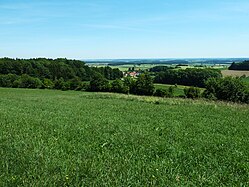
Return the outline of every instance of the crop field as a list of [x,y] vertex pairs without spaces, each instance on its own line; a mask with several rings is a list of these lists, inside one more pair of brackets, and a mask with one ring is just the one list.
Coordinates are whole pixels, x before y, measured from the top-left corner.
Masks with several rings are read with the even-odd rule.
[[[156,66],[166,66],[175,68],[177,64],[133,64],[126,64],[122,65],[110,65],[111,68],[117,68],[121,71],[128,71],[129,68],[134,68],[135,71],[143,70],[141,71],[147,70]],[[223,70],[227,70],[227,66],[225,65],[217,65],[203,64],[202,63],[203,67],[198,67],[202,64],[199,64],[199,66],[197,66],[198,64],[194,65],[182,66],[178,66],[178,68],[176,70],[182,69],[193,68],[203,69],[208,68],[218,69]],[[100,67],[104,67],[108,65],[106,64],[89,64],[92,66]]]
[[133,64],[135,65],[129,64],[125,65],[111,66],[109,67],[113,68],[117,68],[122,71],[128,71],[129,68],[134,68],[135,71],[143,70],[147,70],[156,66],[172,66],[168,64],[143,64],[139,65]]
[[227,77],[225,76],[239,77],[243,76],[244,75],[248,77],[249,75],[249,71],[239,71],[235,70],[237,71],[233,70],[225,70],[221,71],[223,75],[223,76]]
[[249,135],[249,106],[245,105],[199,100],[165,99],[106,93],[93,93],[69,91],[10,89],[0,88],[0,186],[149,186],[249,186]]

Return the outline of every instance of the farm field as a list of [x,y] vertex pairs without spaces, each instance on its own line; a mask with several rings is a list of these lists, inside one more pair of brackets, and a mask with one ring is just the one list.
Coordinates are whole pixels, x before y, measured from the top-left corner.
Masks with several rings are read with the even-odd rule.
[[[142,65],[134,64],[127,64],[123,65],[110,65],[109,67],[113,68],[117,68],[121,71],[128,71],[129,68],[133,68],[133,66],[135,71],[143,70],[141,71],[147,70],[156,66],[163,66],[176,67],[177,64],[140,64]],[[203,63],[204,67],[200,67],[196,66],[201,64],[199,64],[195,64],[197,65],[180,66],[178,66],[178,69],[196,68],[200,69],[209,68],[224,70],[228,69],[226,65],[216,65],[204,64]],[[90,66],[99,67],[104,67],[108,65],[106,64],[90,64]]]
[[107,93],[95,93],[68,91],[15,89],[0,88],[0,186],[249,186],[249,162],[248,158],[249,152],[249,106],[245,105],[199,100],[166,99]]
[[248,77],[249,75],[249,71],[239,71],[235,70],[237,71],[233,70],[223,70],[221,71],[223,75],[223,76],[227,77],[225,76],[239,77],[240,77],[244,75]]

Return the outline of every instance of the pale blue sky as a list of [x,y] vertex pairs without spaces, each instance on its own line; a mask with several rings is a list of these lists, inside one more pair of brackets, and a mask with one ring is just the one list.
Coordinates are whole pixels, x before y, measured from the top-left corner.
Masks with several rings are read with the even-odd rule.
[[0,57],[8,56],[9,57],[27,58],[34,57],[48,57],[52,58],[63,57],[80,59],[113,58],[165,58],[222,57],[249,57],[249,0],[213,0],[0,0]]

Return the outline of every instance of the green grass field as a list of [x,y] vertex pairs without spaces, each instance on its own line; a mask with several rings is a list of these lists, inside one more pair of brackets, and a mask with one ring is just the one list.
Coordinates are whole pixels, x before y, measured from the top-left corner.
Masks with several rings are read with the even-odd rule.
[[243,81],[249,84],[249,77],[245,77],[247,78],[243,78]]
[[249,186],[249,109],[248,105],[242,105],[208,101],[200,101],[177,99],[164,99],[149,97],[130,96],[105,93],[94,93],[67,91],[12,89],[6,89],[0,88],[0,186],[149,186]]
[[[184,96],[185,95],[184,90],[185,88],[189,88],[189,86],[184,86],[180,85],[174,86],[176,85],[162,84],[154,84],[155,88],[158,89],[167,89],[165,90],[169,89],[169,87],[173,86],[174,90],[174,94],[173,92],[174,97]],[[203,88],[199,88],[201,92],[201,94],[204,90]]]
[[182,96],[186,95],[184,93],[184,88],[188,87],[186,86],[177,85],[177,87],[173,85],[163,84],[154,84],[155,88],[158,89],[164,89],[168,90],[170,88],[168,87],[173,87],[174,89],[174,93],[173,91],[174,96],[179,97],[177,96]]

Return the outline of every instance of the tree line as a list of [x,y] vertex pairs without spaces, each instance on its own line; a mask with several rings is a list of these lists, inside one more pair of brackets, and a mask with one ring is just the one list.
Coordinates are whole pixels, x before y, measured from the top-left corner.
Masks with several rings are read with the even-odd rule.
[[210,78],[221,78],[222,76],[221,71],[213,69],[199,69],[189,68],[184,70],[184,69],[177,70],[165,68],[163,71],[156,72],[155,77],[155,83],[170,84],[177,84],[181,85],[198,87],[205,88],[205,82]]
[[237,63],[233,62],[229,68],[229,70],[249,70],[249,61],[245,61],[243,62]]
[[[230,77],[222,78],[220,71],[209,69],[195,69],[177,70],[166,68],[155,68],[151,71],[142,74],[136,79],[129,77],[122,78],[123,76],[122,72],[117,69],[113,69],[109,67],[96,68],[87,66],[83,62],[75,60],[59,59],[42,59],[44,58],[26,60],[18,59],[11,59],[5,58],[0,60],[0,87],[29,88],[51,89],[68,90],[81,90],[97,92],[111,92],[128,94],[143,95],[162,97],[173,97],[174,90],[175,86],[172,86],[167,89],[155,89],[154,82],[171,84],[173,85],[178,84],[192,86],[184,89],[184,97],[193,99],[201,97],[214,100],[221,100],[234,102],[249,103],[249,89],[248,84],[244,83],[240,78],[234,78]],[[198,87],[206,88],[203,94]]]
[[113,69],[109,67],[103,67],[99,68],[87,66],[84,62],[77,60],[70,60],[62,58],[54,59],[39,58],[31,59],[18,59],[4,58],[0,58],[0,74],[12,74],[20,76],[25,74],[30,76],[41,80],[48,79],[55,81],[61,78],[66,81],[77,78],[83,81],[90,81],[92,77],[96,75],[96,74],[100,74],[106,78],[106,79],[113,80],[123,77],[123,73],[118,69]]

